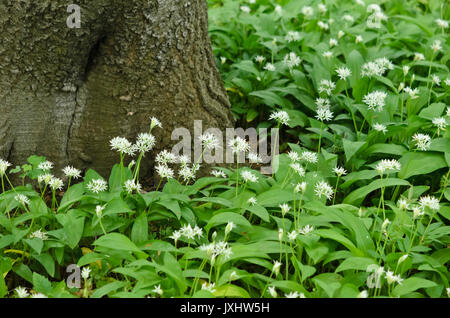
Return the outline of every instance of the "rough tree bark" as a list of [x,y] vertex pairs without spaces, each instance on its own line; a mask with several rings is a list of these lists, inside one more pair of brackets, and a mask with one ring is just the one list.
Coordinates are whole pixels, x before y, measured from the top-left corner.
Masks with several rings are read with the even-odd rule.
[[[194,119],[202,119],[206,127],[232,127],[233,121],[225,91],[212,54],[208,34],[207,5],[205,0],[60,0],[20,1],[0,0],[0,157],[19,165],[31,154],[43,155],[55,163],[58,169],[68,164],[81,168],[92,167],[105,176],[119,155],[109,150],[109,140],[116,136],[124,136],[133,140],[139,132],[148,131],[150,117],[155,116],[163,122],[164,130],[156,129],[157,151],[170,144],[170,132],[177,127],[192,128]],[[82,8],[81,29],[67,28],[67,6],[73,2]]]

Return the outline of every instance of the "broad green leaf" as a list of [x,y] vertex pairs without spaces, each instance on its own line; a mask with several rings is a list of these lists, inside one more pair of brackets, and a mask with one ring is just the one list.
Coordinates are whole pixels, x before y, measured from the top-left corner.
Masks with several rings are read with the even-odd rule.
[[346,158],[346,160],[347,162],[351,160],[354,155],[363,148],[366,144],[365,142],[355,142],[349,141],[346,139],[343,140],[343,145]]
[[393,296],[401,296],[412,292],[418,290],[416,289],[424,288],[428,288],[433,287],[437,285],[435,282],[425,279],[417,277],[413,277],[405,279],[401,284],[400,284],[395,287],[392,292]]
[[145,213],[141,213],[135,220],[132,228],[131,235],[131,239],[134,243],[138,244],[140,243],[148,240],[148,226],[147,217]]
[[228,284],[218,287],[214,293],[214,296],[219,297],[231,297],[246,298],[250,298],[250,296],[246,290],[236,285],[230,284]]
[[441,168],[448,167],[447,163],[442,153],[428,152],[409,152],[399,159],[402,166],[400,171],[398,174],[398,178],[406,179],[412,176],[421,175],[426,175]]
[[348,270],[355,270],[366,271],[368,266],[373,264],[377,264],[378,263],[374,260],[370,258],[362,257],[349,257],[342,262],[334,272],[338,272]]
[[252,226],[248,221],[246,218],[239,214],[231,212],[223,212],[213,216],[209,221],[205,228],[208,232],[211,227],[222,224],[225,224],[229,222],[233,222],[236,225],[245,227],[249,228]]
[[358,205],[365,199],[368,194],[374,191],[383,187],[388,187],[402,185],[408,186],[411,184],[405,180],[394,178],[389,178],[387,179],[379,179],[375,180],[368,185],[357,189],[350,193],[343,201],[344,204]]

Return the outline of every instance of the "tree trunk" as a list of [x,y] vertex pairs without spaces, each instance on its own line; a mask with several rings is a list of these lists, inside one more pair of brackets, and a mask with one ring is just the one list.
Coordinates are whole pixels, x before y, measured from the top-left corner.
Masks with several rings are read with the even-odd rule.
[[116,136],[123,136],[133,140],[139,132],[147,131],[152,115],[160,119],[165,129],[154,130],[158,145],[153,153],[171,145],[171,133],[174,128],[185,127],[192,131],[194,119],[202,119],[205,127],[216,127],[221,129],[234,126],[227,97],[212,54],[208,31],[206,0],[79,0],[73,1],[81,7],[81,28],[69,28],[66,24],[68,2],[60,0],[24,1],[2,0],[0,6],[0,156],[16,165],[24,163],[27,157],[33,154],[46,156],[59,169],[68,164],[84,169],[88,167],[95,169],[105,177],[119,155],[109,149],[109,140]]

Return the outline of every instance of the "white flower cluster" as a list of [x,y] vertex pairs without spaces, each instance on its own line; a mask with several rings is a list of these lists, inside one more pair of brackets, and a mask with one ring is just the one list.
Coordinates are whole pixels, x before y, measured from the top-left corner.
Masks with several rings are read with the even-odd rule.
[[102,179],[94,179],[90,181],[89,182],[86,187],[92,192],[98,194],[99,192],[103,192],[107,190],[108,189],[108,185],[106,181]]
[[381,174],[383,174],[387,171],[398,171],[401,169],[401,165],[397,160],[393,159],[383,159],[376,165],[375,169]]
[[11,164],[10,162],[9,164],[9,162],[2,159],[0,159],[0,176],[6,175],[5,174],[9,166],[10,168]]
[[387,96],[388,95],[384,92],[380,91],[376,91],[369,93],[364,96],[363,101],[368,107],[368,109],[380,112],[382,111],[385,105],[385,100]]
[[[316,104],[317,108],[316,111],[317,115],[315,117],[319,120],[323,122],[324,121],[331,121],[333,118],[333,112],[331,112],[330,107],[330,103],[328,99],[321,98],[317,98],[319,99],[316,99]],[[331,81],[328,82],[332,83]]]
[[431,138],[430,136],[426,134],[417,133],[413,135],[412,139],[419,150],[425,151],[429,150],[431,143]]
[[299,66],[301,62],[301,58],[297,56],[295,52],[291,52],[285,56],[283,62],[289,69],[293,69],[295,67]]
[[383,58],[379,58],[373,61],[363,64],[361,72],[361,76],[365,77],[382,76],[387,70],[391,70],[395,68],[391,61],[384,57]]
[[332,187],[325,181],[320,181],[315,185],[315,189],[314,190],[316,194],[319,198],[323,198],[321,197],[324,196],[329,200],[331,200],[333,197],[334,192]]
[[288,125],[290,118],[287,112],[283,111],[275,111],[277,112],[272,112],[269,118],[269,120],[274,120],[278,122],[283,125]]

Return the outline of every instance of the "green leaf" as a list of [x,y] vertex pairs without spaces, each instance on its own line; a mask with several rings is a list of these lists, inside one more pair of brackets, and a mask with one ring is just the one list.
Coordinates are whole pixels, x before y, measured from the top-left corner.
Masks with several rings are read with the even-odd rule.
[[405,279],[401,284],[400,284],[395,287],[392,292],[393,296],[401,296],[412,292],[418,289],[423,288],[428,288],[438,286],[435,282],[421,278],[417,277],[413,277]]
[[71,210],[66,214],[58,214],[56,217],[59,223],[63,225],[64,230],[64,234],[67,240],[67,243],[70,248],[73,249],[78,246],[78,244],[82,236],[84,229],[84,225],[85,217],[77,217],[75,214],[75,210]]
[[131,239],[134,243],[138,244],[140,243],[148,240],[148,226],[147,217],[145,213],[141,213],[135,220],[132,228],[131,235]]
[[205,228],[207,232],[208,230],[214,226],[227,223],[232,222],[236,225],[251,228],[252,225],[250,224],[246,218],[239,214],[231,212],[223,212],[213,216],[209,221]]
[[43,254],[37,255],[32,254],[32,257],[36,259],[45,269],[50,276],[53,277],[54,277],[55,273],[55,263],[51,255],[47,253]]
[[324,290],[328,296],[328,297],[333,298],[334,295],[337,290],[341,287],[341,283],[342,277],[339,275],[331,273],[323,273],[312,278],[312,280],[316,285],[317,286]]
[[338,272],[348,270],[357,270],[366,271],[368,266],[373,264],[377,264],[378,263],[374,260],[370,258],[362,257],[349,257],[342,262],[334,272]]
[[60,213],[82,199],[84,192],[84,187],[83,183],[80,183],[73,185],[68,189],[70,190],[66,191],[61,201],[60,205],[58,209],[58,213]]
[[346,139],[343,140],[343,145],[346,158],[346,162],[350,161],[350,160],[358,151],[362,150],[363,146],[366,145],[366,142],[355,142],[349,141]]
[[120,281],[114,281],[114,282],[107,284],[101,287],[96,289],[94,292],[90,297],[91,298],[100,298],[108,294],[126,286],[127,284],[126,282]]
[[116,250],[132,251],[133,252],[142,253],[142,251],[127,237],[122,234],[116,233],[110,233],[101,237],[92,243],[94,245],[104,247]]
[[219,297],[231,297],[246,298],[250,298],[250,296],[246,290],[241,287],[231,284],[228,284],[218,287],[214,293],[214,296]]
[[357,205],[370,193],[374,191],[383,187],[388,187],[402,185],[411,185],[405,180],[394,178],[390,178],[388,179],[378,179],[374,181],[368,185],[357,189],[350,193],[343,201],[343,203],[348,204]]
[[52,289],[52,288],[51,284],[49,280],[43,276],[35,272],[34,274],[33,272],[33,286],[34,290],[47,296],[51,293]]
[[129,213],[133,212],[122,198],[118,197],[119,198],[115,198],[108,202],[103,211],[103,216],[114,214],[125,213]]
[[426,175],[434,171],[448,166],[443,154],[442,153],[428,152],[409,152],[399,159],[402,166],[400,171],[398,174],[398,178],[406,179],[412,176],[421,175]]
[[357,254],[361,254],[361,251],[356,248],[356,247],[351,241],[341,234],[337,232],[330,229],[318,229],[314,231],[314,233],[324,238],[326,238],[334,240],[340,243],[350,250],[352,253]]
[[264,91],[254,91],[249,94],[250,96],[254,96],[259,98],[262,99],[265,104],[271,107],[274,107],[278,105],[288,108],[293,108],[290,106],[292,106],[290,102],[285,98],[281,97],[274,92],[272,91],[266,90],[262,90]]

